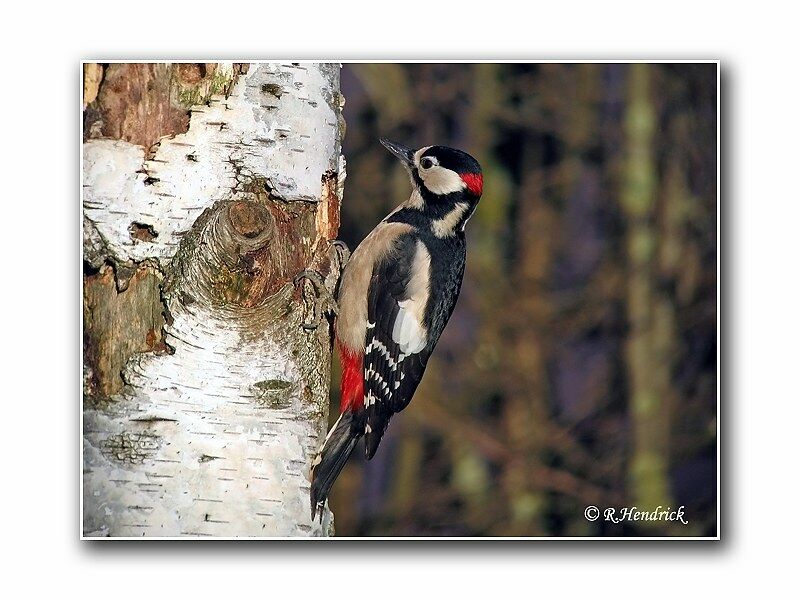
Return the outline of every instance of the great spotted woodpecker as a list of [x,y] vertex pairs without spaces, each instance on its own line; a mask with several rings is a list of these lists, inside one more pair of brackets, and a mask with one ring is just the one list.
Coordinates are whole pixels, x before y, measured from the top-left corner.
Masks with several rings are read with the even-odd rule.
[[428,146],[415,151],[382,138],[381,143],[400,160],[409,173],[413,189],[410,197],[379,223],[354,251],[343,272],[338,297],[339,310],[335,326],[336,340],[342,366],[341,414],[313,461],[311,495],[312,518],[324,505],[333,484],[359,439],[365,437],[366,459],[372,459],[393,414],[402,410],[409,404],[422,377],[429,358],[452,313],[462,284],[466,255],[464,227],[476,207],[482,193],[483,178],[480,166],[474,158],[462,151],[442,146]]

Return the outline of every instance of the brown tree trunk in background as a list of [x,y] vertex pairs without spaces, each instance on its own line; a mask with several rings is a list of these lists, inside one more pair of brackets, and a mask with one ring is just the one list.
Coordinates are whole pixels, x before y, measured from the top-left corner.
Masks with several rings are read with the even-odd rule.
[[669,400],[671,393],[671,341],[673,337],[674,320],[669,300],[660,297],[657,287],[659,246],[661,242],[656,224],[657,196],[657,179],[654,146],[657,119],[652,96],[652,66],[645,64],[632,64],[629,73],[625,126],[626,138],[626,154],[621,197],[621,206],[627,225],[625,244],[627,260],[627,308],[629,331],[626,348],[630,417],[633,429],[633,444],[629,467],[630,501],[640,509],[649,510],[672,504],[668,481],[669,439]]
[[[511,279],[514,291],[503,319],[506,340],[501,348],[503,369],[507,372],[502,383],[506,398],[503,409],[503,435],[511,455],[504,466],[503,487],[508,503],[509,517],[508,530],[496,532],[500,535],[544,535],[544,521],[546,484],[536,474],[542,462],[546,439],[548,385],[545,360],[547,354],[548,334],[547,326],[552,314],[552,304],[542,291],[548,281],[556,240],[556,213],[543,192],[546,186],[544,170],[532,169],[525,171],[520,187],[516,228],[516,259]],[[535,164],[537,147],[533,142],[526,142],[522,152],[523,164]]]
[[322,522],[311,522],[307,479],[310,460],[325,433],[330,373],[330,325],[322,316],[325,292],[296,275],[310,268],[320,273],[329,292],[335,287],[341,265],[329,242],[337,236],[344,167],[340,152],[343,128],[338,66],[323,64],[214,64],[86,64],[84,77],[83,220],[84,248],[84,426],[83,527],[85,536],[255,536],[326,535],[332,531],[332,515],[326,510]]

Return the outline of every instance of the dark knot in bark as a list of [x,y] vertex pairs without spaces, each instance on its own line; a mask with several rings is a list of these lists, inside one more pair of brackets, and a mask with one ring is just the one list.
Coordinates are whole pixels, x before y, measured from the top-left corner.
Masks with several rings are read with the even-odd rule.
[[175,259],[174,277],[169,286],[172,291],[180,291],[176,298],[188,297],[214,308],[237,309],[274,308],[275,300],[291,296],[293,277],[303,265],[306,257],[296,250],[302,246],[302,239],[294,239],[303,233],[296,231],[280,208],[274,203],[248,199],[218,202],[201,216],[182,242]]
[[272,216],[266,207],[255,202],[247,201],[236,201],[229,205],[225,215],[232,232],[249,241],[254,245],[259,246],[266,242],[272,236],[274,223]]

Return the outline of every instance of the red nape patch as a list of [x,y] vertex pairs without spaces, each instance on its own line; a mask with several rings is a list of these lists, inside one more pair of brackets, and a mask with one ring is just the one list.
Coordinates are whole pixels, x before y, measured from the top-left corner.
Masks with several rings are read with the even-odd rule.
[[344,412],[349,409],[354,410],[363,407],[364,386],[363,371],[363,354],[351,351],[337,344],[339,352],[342,368],[340,411]]
[[463,173],[459,175],[465,183],[470,193],[476,196],[480,196],[482,194],[483,180],[482,174],[472,173]]

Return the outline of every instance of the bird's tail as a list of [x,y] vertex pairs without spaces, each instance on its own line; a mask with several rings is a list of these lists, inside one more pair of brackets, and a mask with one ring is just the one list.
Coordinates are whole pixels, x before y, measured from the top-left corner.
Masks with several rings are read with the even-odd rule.
[[320,518],[322,518],[322,510],[331,488],[363,432],[363,427],[356,427],[353,411],[344,411],[328,434],[322,446],[314,459],[311,470],[311,502],[312,522],[316,515],[316,510],[320,508]]

